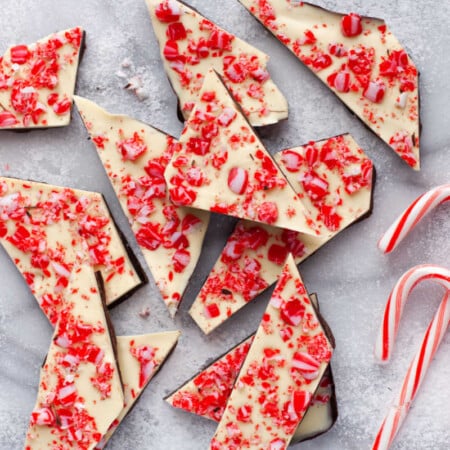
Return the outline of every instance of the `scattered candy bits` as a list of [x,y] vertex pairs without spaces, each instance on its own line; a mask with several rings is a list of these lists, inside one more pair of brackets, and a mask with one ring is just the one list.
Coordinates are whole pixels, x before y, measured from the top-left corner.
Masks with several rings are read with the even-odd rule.
[[292,253],[297,264],[304,260],[346,227],[370,213],[373,182],[373,166],[371,161],[364,153],[350,135],[342,135],[276,153],[274,158],[279,167],[310,212],[316,226],[324,237],[317,237],[247,221],[239,221],[190,309],[191,316],[205,333],[209,333],[276,281],[281,267],[284,263],[288,253]]
[[329,363],[333,350],[299,275],[293,257],[289,255],[271,299],[250,348],[230,396],[210,446],[212,450],[227,448],[265,448],[281,449],[287,447],[306,411]]
[[224,214],[303,232],[309,234],[315,234],[308,212],[250,126],[216,72],[209,71],[200,92],[200,99],[186,123],[177,147],[166,169],[165,174],[171,200],[176,204]]
[[70,113],[84,31],[79,26],[53,34],[30,45],[16,45],[8,49],[0,60],[0,129],[41,128],[66,126],[70,121]]
[[167,75],[179,99],[179,106],[184,119],[188,118],[199,96],[204,77],[211,68],[220,73],[227,87],[239,102],[247,118],[253,126],[262,126],[272,124],[288,117],[288,106],[286,100],[272,80],[266,68],[269,58],[266,54],[219,27],[183,3],[173,0],[146,0],[156,36],[160,45],[162,58]]
[[383,140],[410,166],[417,171],[420,167],[419,156],[419,106],[418,71],[408,54],[389,29],[383,20],[365,17],[352,13],[345,15],[332,12],[311,4],[294,0],[239,0],[243,5],[269,30],[285,45],[358,116],[373,131]]
[[164,178],[164,172],[169,161],[179,145],[175,139],[151,127],[126,116],[110,114],[89,100],[75,96],[75,102],[89,134],[127,217],[165,303],[172,317],[177,311],[185,289],[199,257],[209,220],[209,213],[177,206],[170,201]]

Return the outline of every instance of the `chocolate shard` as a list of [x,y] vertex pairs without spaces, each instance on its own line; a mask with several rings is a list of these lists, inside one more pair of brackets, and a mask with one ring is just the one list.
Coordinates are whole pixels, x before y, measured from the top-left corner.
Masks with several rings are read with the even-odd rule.
[[55,33],[29,45],[16,45],[9,48],[0,60],[0,74],[6,85],[0,90],[0,129],[24,130],[65,126],[69,124],[71,115],[72,98],[76,82],[78,66],[84,44],[84,31],[80,26]]
[[163,173],[175,149],[179,145],[174,138],[152,127],[127,116],[111,114],[89,100],[75,96],[75,102],[89,134],[108,175],[122,208],[130,223],[138,243],[171,316],[175,315],[199,257],[209,221],[210,213],[177,206],[170,201]]
[[311,402],[314,394],[329,364],[333,349],[320,323],[295,265],[293,257],[289,255],[263,317],[241,369],[211,443],[211,450],[232,444],[242,449],[256,441],[261,448],[282,448],[288,445]]
[[41,373],[37,402],[32,413],[25,446],[29,448],[52,449],[56,446],[65,447],[67,443],[78,448],[94,448],[100,438],[109,428],[123,407],[124,396],[113,346],[114,337],[110,333],[101,296],[101,291],[92,267],[81,259],[77,264],[66,288],[62,293],[63,301],[47,357]]
[[[78,257],[75,244],[82,245],[83,251],[87,252],[94,269],[100,271],[104,280],[106,303],[110,305],[128,295],[143,283],[140,267],[133,264],[119,231],[115,225],[101,194],[13,178],[0,177],[0,211],[2,215],[0,222],[0,242],[24,277],[44,312],[52,324],[56,322],[61,301],[59,293],[69,278],[73,265]],[[49,233],[52,228],[54,233]]]
[[155,33],[160,45],[161,55],[166,72],[172,87],[178,98],[178,110],[186,121],[198,99],[202,81],[209,69],[213,68],[222,74],[228,87],[239,97],[246,115],[253,126],[262,126],[272,124],[286,118],[288,114],[287,101],[271,79],[266,67],[269,57],[259,50],[219,27],[186,4],[175,0],[146,0]]
[[419,152],[420,119],[419,73],[411,58],[383,20],[369,17],[362,17],[355,13],[345,14],[336,13],[306,2],[279,0],[240,0],[241,4],[253,15],[286,46],[326,85],[343,101],[345,105],[391,148],[399,157],[415,170],[420,169]]

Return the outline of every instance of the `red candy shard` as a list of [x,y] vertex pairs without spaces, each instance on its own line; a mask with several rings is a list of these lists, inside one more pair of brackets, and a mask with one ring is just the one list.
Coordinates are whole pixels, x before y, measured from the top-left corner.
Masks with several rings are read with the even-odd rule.
[[[286,0],[241,0],[239,1],[306,65],[371,129],[385,142],[410,166],[417,171],[420,167],[419,156],[420,144],[418,70],[404,48],[382,20],[369,17],[362,17],[355,13],[339,14],[305,2],[290,2]],[[392,142],[398,134],[406,135],[413,143],[410,150],[405,152]]]
[[357,36],[361,34],[363,30],[361,20],[361,16],[355,13],[351,13],[344,16],[341,21],[341,30],[343,35],[347,37],[353,37]]
[[81,47],[83,31],[79,26],[73,29],[57,32],[30,45],[17,45],[10,48],[0,59],[0,103],[2,107],[0,114],[0,128],[6,129],[17,128],[43,128],[65,126],[70,122],[70,113]]
[[[288,106],[285,98],[271,79],[266,67],[269,57],[254,47],[222,29],[204,17],[184,3],[173,0],[147,0],[154,31],[159,42],[165,70],[178,97],[182,114],[186,120],[190,115],[193,107],[200,95],[201,82],[210,68],[221,74],[227,87],[232,90],[239,100],[245,114],[252,125],[261,126],[275,123],[287,117],[288,113]],[[222,120],[227,126],[232,117],[224,115]]]
[[[75,95],[75,101],[89,133],[94,143],[123,209],[129,220],[137,240],[172,317],[176,313],[183,293],[197,262],[209,220],[209,213],[183,208],[195,202],[196,194],[194,188],[202,186],[206,181],[200,166],[186,168],[186,178],[181,177],[178,172],[173,178],[173,185],[168,189],[163,176],[169,161],[179,146],[173,138],[151,127],[126,116],[109,114],[94,103]],[[190,141],[190,151],[197,153],[207,151],[209,143],[202,138]],[[173,161],[176,166],[185,167],[187,163],[181,157]],[[165,11],[173,2],[165,2]],[[173,20],[172,25],[179,23]]]
[[229,171],[228,180],[228,186],[232,192],[238,195],[241,195],[245,193],[248,183],[248,171],[242,168],[238,167],[234,167]]

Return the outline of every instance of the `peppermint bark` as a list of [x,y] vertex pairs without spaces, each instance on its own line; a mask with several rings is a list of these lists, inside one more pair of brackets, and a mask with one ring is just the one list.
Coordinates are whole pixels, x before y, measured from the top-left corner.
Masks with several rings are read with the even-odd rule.
[[191,308],[190,313],[194,320],[205,333],[209,333],[276,281],[278,275],[288,253],[292,253],[297,264],[303,261],[345,228],[370,212],[373,183],[373,166],[371,161],[350,135],[342,135],[316,142],[311,142],[304,146],[285,150],[275,154],[275,160],[290,183],[310,212],[315,225],[324,237],[309,236],[305,234],[246,221],[240,221],[231,235]]
[[410,166],[417,171],[420,167],[419,148],[420,123],[419,116],[419,72],[410,57],[383,20],[367,17],[362,17],[355,13],[339,14],[308,3],[291,0],[239,0],[243,5],[270,31],[285,45],[323,82],[376,134],[384,141]]
[[179,108],[184,119],[188,118],[195,104],[198,100],[203,80],[208,70],[212,68],[222,75],[228,88],[239,101],[250,123],[255,126],[270,125],[288,117],[288,106],[285,98],[271,79],[266,67],[269,57],[264,53],[235,36],[227,32],[183,3],[175,0],[147,0],[154,31],[159,42],[163,64],[172,86],[179,100]]
[[215,450],[233,447],[240,448],[286,448],[293,436],[307,409],[329,363],[333,350],[299,275],[292,254],[288,258],[241,370],[215,434],[211,442],[211,449]]
[[51,323],[55,325],[60,307],[62,303],[61,293],[67,285],[74,265],[78,257],[77,246],[78,244],[89,257],[89,261],[95,270],[101,272],[104,280],[105,296],[108,305],[123,298],[142,284],[139,268],[134,267],[126,248],[108,210],[101,194],[50,185],[31,181],[0,177],[0,242],[3,246],[23,276]]
[[164,301],[172,317],[177,311],[185,289],[198,260],[209,221],[209,213],[175,205],[170,201],[164,177],[164,172],[173,154],[179,145],[175,139],[160,131],[127,116],[110,114],[89,100],[75,96],[75,101],[85,125],[119,200],[123,210],[129,221],[146,261],[161,292]]
[[38,449],[73,448],[84,450],[93,449],[123,408],[124,397],[118,368],[116,362],[113,338],[110,334],[100,290],[93,269],[88,265],[82,263],[74,269],[67,287],[62,294],[63,301],[48,354],[41,371],[37,402],[32,413],[25,445],[25,450]]
[[0,60],[0,129],[21,129],[59,127],[67,125],[70,121],[70,114],[80,54],[82,49],[83,31],[80,26],[55,33],[30,45],[16,45],[9,48]]
[[179,142],[172,159],[168,165],[165,174],[171,199],[175,204],[182,205],[296,230],[315,235],[307,210],[256,135],[216,72],[210,70],[205,78],[200,94],[200,99],[186,123]]

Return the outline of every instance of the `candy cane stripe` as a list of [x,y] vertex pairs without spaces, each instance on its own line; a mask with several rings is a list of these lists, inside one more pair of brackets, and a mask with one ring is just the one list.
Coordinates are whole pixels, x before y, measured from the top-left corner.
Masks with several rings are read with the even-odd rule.
[[449,200],[450,198],[450,184],[445,184],[432,189],[416,199],[398,218],[389,228],[379,241],[378,246],[384,253],[389,253],[396,248],[399,243],[403,240],[422,218],[432,211],[436,206]]

